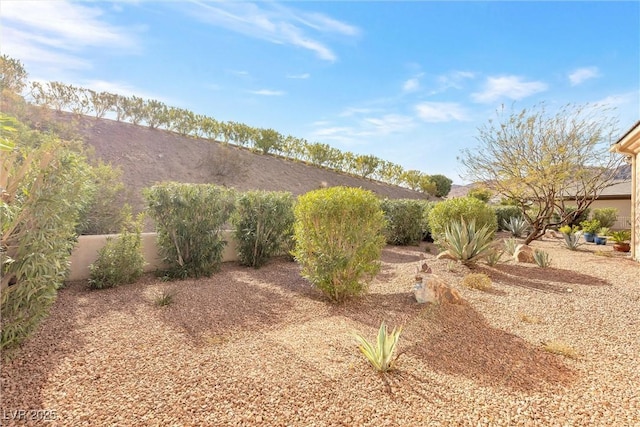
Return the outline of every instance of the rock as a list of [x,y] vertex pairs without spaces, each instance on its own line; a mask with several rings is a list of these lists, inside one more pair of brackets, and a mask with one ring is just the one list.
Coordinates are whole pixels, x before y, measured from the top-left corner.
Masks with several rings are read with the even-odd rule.
[[527,245],[521,244],[516,247],[514,254],[514,259],[516,262],[527,263],[535,263],[534,252],[532,248]]
[[554,230],[547,230],[544,235],[545,238],[550,238],[559,239],[563,238],[562,234]]
[[444,252],[440,252],[436,257],[436,259],[447,259],[457,261],[457,259],[451,255],[448,251],[442,251]]
[[444,280],[437,276],[429,273],[426,278],[419,276],[416,277],[416,283],[413,289],[414,295],[418,303],[432,303],[439,304],[443,303],[458,304],[462,304],[463,300],[458,292],[447,285]]

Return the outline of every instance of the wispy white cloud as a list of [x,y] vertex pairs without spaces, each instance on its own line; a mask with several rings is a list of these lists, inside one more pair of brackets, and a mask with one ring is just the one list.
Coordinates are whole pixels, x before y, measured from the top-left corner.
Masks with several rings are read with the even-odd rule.
[[312,76],[308,73],[303,73],[301,74],[296,74],[290,75],[292,74],[285,76],[289,79],[308,79]]
[[538,81],[524,81],[522,77],[516,76],[502,76],[498,77],[488,77],[483,91],[474,93],[471,96],[475,102],[484,103],[490,103],[502,98],[506,98],[514,100],[519,100],[540,92],[546,91],[548,87],[546,83]]
[[337,57],[333,50],[318,39],[318,35],[335,34],[353,38],[361,32],[358,28],[320,13],[305,12],[276,3],[268,2],[261,3],[241,2],[221,2],[211,3],[197,0],[193,0],[191,4],[198,5],[197,9],[192,11],[192,16],[209,24],[221,27],[251,37],[268,41],[272,43],[290,45],[309,50],[315,53],[319,58],[329,61],[335,61]]
[[341,117],[350,117],[356,115],[360,115],[369,114],[374,112],[379,111],[378,109],[370,108],[348,107],[339,113],[340,118]]
[[248,90],[247,92],[255,95],[268,96],[281,96],[286,94],[286,92],[278,90],[262,89],[258,90]]
[[393,133],[403,132],[408,130],[413,127],[414,123],[412,117],[396,114],[387,114],[380,117],[373,118],[373,117],[364,118],[365,128],[368,133],[371,132],[375,134],[381,134],[385,135]]
[[465,80],[469,80],[473,79],[477,76],[474,72],[466,71],[452,71],[452,72],[445,74],[437,76],[436,81],[436,89],[431,92],[433,94],[444,92],[449,89],[455,89],[459,90],[463,89]]
[[597,67],[584,67],[575,70],[568,74],[568,76],[571,86],[576,86],[581,84],[587,80],[599,77],[600,75],[599,71]]
[[433,123],[438,122],[461,121],[466,121],[468,116],[463,107],[456,103],[446,102],[423,102],[416,105],[415,108],[418,117],[424,121]]
[[16,57],[26,62],[37,63],[68,69],[90,68],[91,63],[83,57],[83,53],[91,49],[110,49],[133,52],[138,49],[137,30],[111,25],[106,21],[104,10],[92,4],[86,3],[82,4],[65,0],[55,1],[8,1],[2,3],[3,38],[2,43],[3,53]]
[[416,76],[405,81],[402,87],[403,92],[414,92],[420,89],[420,80]]

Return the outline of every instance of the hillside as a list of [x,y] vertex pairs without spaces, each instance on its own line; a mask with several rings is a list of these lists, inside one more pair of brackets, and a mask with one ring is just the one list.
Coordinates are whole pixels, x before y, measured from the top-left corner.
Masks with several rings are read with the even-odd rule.
[[211,142],[205,139],[182,136],[172,132],[105,119],[97,119],[85,116],[79,118],[66,113],[57,113],[58,120],[68,122],[73,119],[74,126],[87,145],[95,150],[96,157],[115,166],[120,166],[123,172],[123,180],[130,193],[129,200],[136,210],[143,207],[141,190],[158,182],[171,181],[190,183],[214,183],[243,191],[252,190],[288,191],[297,195],[325,186],[342,186],[360,187],[370,190],[385,198],[400,198],[429,199],[428,195],[419,192],[318,167],[272,155],[261,155],[237,146]]

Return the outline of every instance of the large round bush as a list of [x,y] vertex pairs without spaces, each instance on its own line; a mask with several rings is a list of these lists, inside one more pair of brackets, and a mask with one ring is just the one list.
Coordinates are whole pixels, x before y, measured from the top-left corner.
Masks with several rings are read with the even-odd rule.
[[364,293],[367,284],[380,269],[379,259],[385,242],[383,232],[385,221],[378,198],[371,192],[357,188],[341,187],[333,187],[312,191],[300,196],[294,210],[295,215],[294,236],[296,244],[293,254],[302,267],[302,274],[333,301],[340,301],[348,297]]
[[497,230],[497,221],[495,212],[490,206],[476,198],[472,197],[464,197],[450,199],[436,204],[429,213],[429,223],[432,235],[437,240],[444,237],[446,227],[451,221],[463,219],[467,222],[475,221],[476,228],[481,228],[486,225],[490,227],[493,231]]

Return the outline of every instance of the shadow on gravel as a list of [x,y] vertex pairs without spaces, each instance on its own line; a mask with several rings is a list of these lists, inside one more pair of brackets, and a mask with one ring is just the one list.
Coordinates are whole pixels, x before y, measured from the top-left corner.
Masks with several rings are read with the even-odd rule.
[[417,246],[401,246],[401,251],[396,249],[396,247],[391,245],[387,245],[382,252],[380,260],[384,263],[399,264],[417,262],[425,259],[424,254],[425,254],[424,250]]
[[84,347],[86,343],[76,325],[83,303],[80,299],[86,291],[86,284],[76,282],[58,291],[57,299],[50,309],[50,315],[43,320],[32,335],[19,346],[8,351],[3,351],[0,372],[0,394],[2,411],[9,416],[17,410],[48,409],[57,410],[44,403],[42,391],[49,378],[50,372],[54,369],[69,355]]
[[544,292],[566,294],[566,285],[609,286],[610,283],[600,278],[567,270],[560,269],[549,267],[550,268],[527,267],[516,265],[500,264],[492,268],[487,266],[479,265],[475,266],[473,270],[487,274],[493,281],[508,285],[528,288]]
[[514,390],[531,392],[544,390],[551,386],[564,386],[576,379],[576,374],[562,362],[561,356],[552,355],[513,334],[491,327],[479,313],[469,305],[441,305],[430,311],[425,311],[421,321],[425,328],[411,328],[409,332],[413,341],[419,342],[407,349],[408,353],[420,359],[433,370],[451,375],[460,375],[486,386],[497,387],[507,387]]

